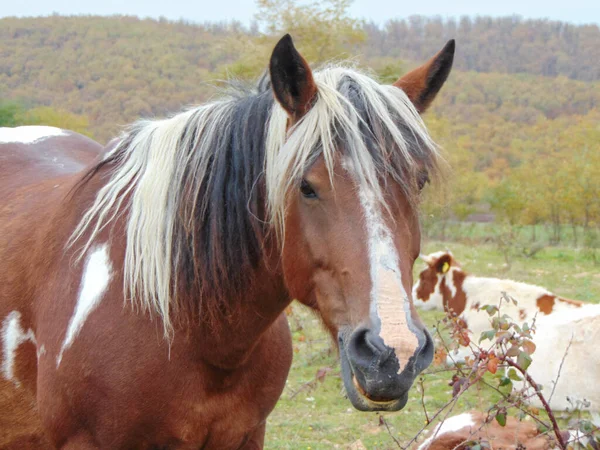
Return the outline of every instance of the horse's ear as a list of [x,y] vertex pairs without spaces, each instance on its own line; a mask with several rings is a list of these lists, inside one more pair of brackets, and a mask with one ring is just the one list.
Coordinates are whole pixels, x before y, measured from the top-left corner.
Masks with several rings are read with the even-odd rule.
[[419,113],[423,113],[431,103],[439,91],[449,75],[453,62],[455,50],[455,41],[451,40],[446,43],[443,49],[426,63],[403,76],[393,84],[405,92]]
[[277,44],[274,49],[270,61],[270,75],[272,87],[275,96],[278,101],[294,121],[299,120],[311,107],[317,93],[317,88],[313,78],[311,69],[305,60],[295,48],[290,34],[286,34]]

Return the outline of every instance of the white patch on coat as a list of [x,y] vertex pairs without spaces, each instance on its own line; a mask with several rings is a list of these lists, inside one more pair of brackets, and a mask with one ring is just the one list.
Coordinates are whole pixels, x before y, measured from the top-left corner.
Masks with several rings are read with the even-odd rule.
[[16,352],[19,346],[25,342],[30,341],[37,345],[35,336],[32,330],[28,328],[27,332],[22,328],[20,323],[21,315],[20,311],[11,311],[3,322],[1,331],[3,355],[2,362],[2,373],[5,379],[11,381],[19,388],[20,382],[16,379],[14,371],[15,367]]
[[363,188],[359,191],[360,202],[363,208],[367,230],[371,280],[372,282],[370,312],[372,318],[381,325],[380,336],[388,347],[393,348],[400,364],[399,373],[405,368],[410,358],[416,353],[419,344],[418,339],[412,329],[412,321],[410,315],[410,300],[403,286],[401,272],[399,266],[399,259],[392,236],[379,210],[379,206],[374,197],[367,189]]
[[21,126],[16,128],[4,127],[0,127],[0,143],[12,143],[31,144],[37,141],[56,136],[65,136],[69,135],[66,131],[59,128],[48,126]]
[[81,330],[90,313],[98,306],[109,284],[112,273],[112,266],[110,262],[107,243],[103,245],[92,250],[85,263],[80,290],[75,309],[68,326],[66,335],[57,359],[57,368],[60,364],[64,351],[70,347]]
[[[595,343],[600,342],[600,304],[587,304],[580,307],[562,311],[560,314],[538,315],[533,341],[537,347],[532,357],[533,361],[528,370],[529,375],[542,387],[542,391],[552,409],[563,410],[574,407],[566,398],[574,402],[590,402],[589,406],[582,408],[600,413],[600,385],[597,380],[600,372],[600,347]],[[541,405],[537,396],[533,396],[530,402],[536,406]],[[523,385],[519,382],[514,385],[519,388]],[[549,398],[554,387],[554,394]]]
[[[454,275],[455,271],[453,267],[447,272],[446,281],[446,285],[450,291],[451,298],[454,298],[457,294],[457,288],[455,284],[455,280]],[[440,284],[438,281],[438,285]]]
[[471,414],[469,413],[465,413],[451,417],[436,426],[429,437],[419,446],[417,450],[427,450],[433,441],[438,437],[448,433],[456,432],[466,427],[473,427],[475,423]]

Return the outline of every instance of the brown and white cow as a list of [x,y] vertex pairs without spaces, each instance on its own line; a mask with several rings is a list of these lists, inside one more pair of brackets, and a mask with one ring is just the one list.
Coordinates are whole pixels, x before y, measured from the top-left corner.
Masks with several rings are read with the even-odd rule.
[[[536,331],[533,337],[536,349],[528,372],[537,383],[543,386],[543,393],[548,400],[551,396],[550,406],[557,410],[565,410],[575,405],[594,411],[600,411],[600,384],[598,378],[600,370],[600,326],[600,305],[566,299],[556,295],[541,287],[510,280],[474,276],[466,273],[448,250],[421,257],[427,264],[413,290],[414,305],[426,309],[441,309],[459,316],[464,320],[478,343],[481,332],[491,329],[489,314],[478,307],[486,304],[499,305],[504,293],[517,300],[517,305],[503,300],[500,307],[502,314],[507,314],[517,322],[531,321],[536,314]],[[471,353],[470,349],[463,347],[449,357],[449,363],[461,361]],[[531,396],[531,402],[539,406],[537,396]]]
[[[582,306],[583,302],[563,298],[541,287],[511,280],[476,276],[466,273],[449,250],[420,256],[428,266],[419,274],[419,278],[413,289],[414,305],[422,309],[442,309],[464,319],[474,336],[478,337],[482,331],[491,329],[488,313],[479,310],[480,306],[489,304],[499,306],[503,314],[507,314],[514,320],[522,322],[531,321],[538,312],[544,315],[554,314]],[[511,302],[503,301],[504,293],[518,301],[517,305]]]
[[[530,450],[550,450],[559,448],[552,435],[540,433],[532,422],[520,421],[513,417],[508,417],[506,425],[502,427],[494,420],[488,421],[485,413],[473,411],[450,417],[436,426],[429,434],[428,438],[419,445],[414,447],[413,450],[468,450],[478,444],[488,444],[484,448],[511,450],[525,449]],[[576,443],[581,444],[585,449],[588,444],[592,448],[598,448],[596,443],[591,438],[584,436],[580,431],[570,430],[563,433],[562,438],[569,449],[576,448]]]

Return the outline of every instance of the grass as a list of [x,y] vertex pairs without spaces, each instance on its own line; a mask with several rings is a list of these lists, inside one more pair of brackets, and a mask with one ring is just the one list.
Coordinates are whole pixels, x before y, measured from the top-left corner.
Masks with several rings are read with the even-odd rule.
[[[423,427],[425,419],[419,386],[413,386],[407,406],[403,410],[393,413],[368,413],[356,411],[344,395],[337,355],[330,338],[321,327],[319,319],[301,305],[295,304],[290,318],[295,356],[286,387],[268,422],[265,447],[271,449],[315,449],[346,448],[389,449],[398,448],[393,438],[405,444]],[[537,284],[566,297],[600,303],[600,272],[581,250],[555,247],[542,250],[533,258],[513,258],[509,268],[505,264],[503,255],[492,245],[469,246],[453,243],[428,242],[422,250],[427,253],[448,247],[462,264],[465,271],[481,275],[503,277]],[[451,398],[450,371],[424,375],[425,393],[424,402],[429,414],[435,412]],[[459,400],[452,414],[474,409],[485,411],[497,398],[497,394],[486,388],[478,389],[474,388]],[[441,315],[438,311],[420,314],[430,327]],[[319,371],[326,373],[321,382],[315,379]],[[391,431],[381,424],[380,415],[384,417]],[[416,263],[415,274],[422,264]],[[440,368],[429,368],[434,372]]]
[[[520,245],[526,246],[537,245],[555,245],[554,231],[549,224],[527,225],[515,225],[510,227],[506,224],[494,222],[485,223],[453,221],[447,221],[444,232],[445,240],[456,241],[481,242],[488,242],[499,235],[504,234],[509,230],[513,232],[516,242]],[[574,227],[562,224],[560,228],[560,241],[557,245],[581,247],[593,247],[597,249],[600,244],[599,239],[600,227],[590,227],[586,232],[582,226]],[[423,221],[428,236],[437,236],[441,239],[443,223]]]

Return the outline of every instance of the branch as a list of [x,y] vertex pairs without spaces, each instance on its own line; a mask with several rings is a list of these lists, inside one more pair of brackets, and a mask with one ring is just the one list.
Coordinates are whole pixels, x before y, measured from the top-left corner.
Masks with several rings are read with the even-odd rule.
[[569,350],[572,344],[574,336],[574,334],[572,334],[571,338],[561,361],[556,379],[555,379],[553,387],[549,397],[548,402],[550,403],[552,399],[554,393],[560,377],[563,365],[567,356]]
[[469,375],[468,380],[472,375],[476,375],[474,379],[466,383],[461,386],[459,392],[453,397],[445,404],[430,418],[430,422],[422,427],[417,433],[403,448],[403,450],[407,450],[419,437],[425,430],[427,426],[439,416],[440,416],[445,409],[452,405],[452,406],[446,414],[442,422],[446,419],[448,415],[453,409],[461,395],[465,393],[468,389],[479,381],[483,376],[484,372],[479,373],[475,370],[479,366],[474,366]]
[[[548,424],[543,421],[530,412],[525,409],[520,405],[519,406],[518,401],[512,402],[506,402],[510,407],[514,407],[531,418],[539,424],[545,428],[552,428]],[[508,401],[508,396],[496,387],[489,383],[484,379],[482,379],[481,382],[488,387],[492,389],[501,395],[503,400]],[[537,394],[532,394],[535,395]]]
[[518,370],[525,378],[528,383],[534,388],[537,395],[539,399],[547,413],[552,423],[552,425],[557,441],[557,442],[562,450],[566,450],[566,446],[562,437],[557,423],[553,413],[548,403],[539,389],[537,384],[521,366],[505,356],[500,359],[510,366]]
[[424,377],[420,377],[419,382],[421,389],[421,402],[426,419],[426,423],[427,425],[431,423],[429,419],[427,411],[424,400],[424,390],[425,392],[424,383]]
[[380,423],[381,424],[385,425],[386,429],[387,429],[388,433],[393,440],[399,448],[403,448],[402,447],[400,443],[393,435],[385,419],[382,415],[379,415],[379,419]]

